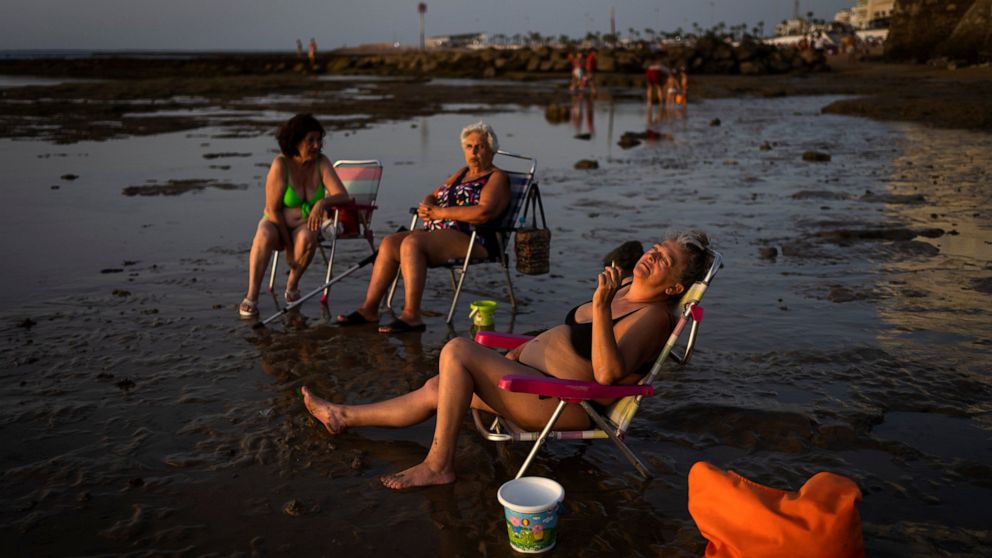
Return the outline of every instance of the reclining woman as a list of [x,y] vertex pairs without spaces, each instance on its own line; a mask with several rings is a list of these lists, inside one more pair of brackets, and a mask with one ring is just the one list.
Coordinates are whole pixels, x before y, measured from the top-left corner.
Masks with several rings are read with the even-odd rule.
[[256,230],[250,254],[248,290],[238,309],[243,319],[258,316],[257,302],[261,283],[273,251],[283,249],[289,272],[284,296],[287,304],[299,299],[298,285],[301,277],[312,259],[318,242],[317,232],[330,206],[348,201],[348,194],[327,157],[321,153],[325,131],[321,124],[310,114],[297,114],[279,128],[276,137],[281,153],[274,158],[268,172],[265,189],[265,208]]
[[476,226],[477,236],[471,258],[486,258],[491,250],[498,249],[494,232],[486,230],[485,224],[499,220],[508,207],[511,195],[507,175],[493,165],[493,157],[498,148],[498,140],[492,128],[482,121],[463,128],[460,136],[466,167],[458,170],[419,204],[417,212],[426,225],[423,230],[397,232],[388,236],[381,242],[364,302],[360,308],[350,314],[336,317],[341,326],[377,322],[380,303],[398,273],[402,272],[404,287],[404,307],[402,313],[389,324],[378,328],[381,333],[399,333],[426,329],[421,314],[421,303],[428,267],[439,265],[451,259],[464,257],[468,248],[472,225]]
[[[496,387],[501,377],[509,374],[542,376],[598,382],[602,384],[630,384],[641,379],[660,352],[674,325],[671,311],[686,288],[705,276],[708,238],[699,232],[679,233],[655,245],[638,260],[630,282],[622,282],[622,270],[610,266],[600,273],[592,301],[573,308],[563,322],[503,356],[466,338],[456,338],[447,343],[440,354],[439,374],[411,393],[377,403],[358,405],[334,405],[303,388],[304,404],[332,435],[360,426],[403,427],[417,424],[436,414],[436,428],[430,449],[423,463],[381,479],[384,485],[394,489],[454,482],[454,458],[457,435],[469,407],[508,417],[524,428],[541,429],[559,402],[530,394],[507,392]],[[589,429],[591,420],[579,406],[567,405],[556,426],[567,431]]]

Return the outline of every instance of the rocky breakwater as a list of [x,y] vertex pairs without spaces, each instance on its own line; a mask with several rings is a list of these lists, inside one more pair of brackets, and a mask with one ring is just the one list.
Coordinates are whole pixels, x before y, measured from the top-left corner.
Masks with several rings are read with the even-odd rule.
[[[381,75],[440,76],[449,77],[482,78],[539,79],[548,74],[567,75],[570,68],[567,58],[569,51],[563,48],[541,47],[537,48],[503,49],[355,52],[342,50],[330,53],[322,70],[332,74],[346,74],[355,73]],[[780,48],[752,41],[733,45],[708,34],[689,45],[676,45],[662,52],[653,52],[647,49],[602,48],[597,51],[597,74],[604,80],[631,80],[626,76],[634,76],[639,80],[647,66],[656,60],[675,68],[682,67],[695,74],[736,74],[753,75],[795,72],[823,71],[829,69],[822,55],[812,51],[800,51],[794,48]]]
[[929,61],[938,58],[945,58],[954,63],[958,62],[971,63],[992,61],[992,0],[898,0],[893,12],[890,31],[886,44],[886,57],[895,60]]

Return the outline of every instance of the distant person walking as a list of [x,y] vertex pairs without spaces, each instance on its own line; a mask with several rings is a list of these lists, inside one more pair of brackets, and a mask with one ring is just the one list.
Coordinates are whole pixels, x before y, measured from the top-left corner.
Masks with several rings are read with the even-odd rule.
[[595,95],[596,93],[594,77],[594,73],[596,69],[597,62],[596,59],[595,50],[590,50],[587,55],[584,62],[585,70],[583,77],[583,87],[588,86],[590,90],[591,95]]
[[303,47],[301,39],[297,38],[296,41],[296,53],[297,59],[302,60],[303,60],[304,56],[303,51]]
[[312,69],[316,69],[317,44],[315,38],[311,37],[309,41],[308,56],[310,63]]
[[646,91],[646,103],[649,116],[652,111],[653,99],[656,97],[659,109],[664,106],[664,95],[662,87],[670,73],[670,69],[660,61],[654,60],[647,68],[645,73]]
[[584,59],[581,52],[569,53],[568,60],[571,66],[571,77],[568,91],[573,92],[577,89],[581,90],[584,84]]

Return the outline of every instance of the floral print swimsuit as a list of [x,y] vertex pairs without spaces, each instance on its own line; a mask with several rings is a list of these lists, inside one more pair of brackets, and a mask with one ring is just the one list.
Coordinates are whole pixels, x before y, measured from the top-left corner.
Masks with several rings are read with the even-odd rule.
[[[462,182],[469,169],[466,167],[451,185],[443,184],[434,191],[433,195],[439,207],[473,206],[479,204],[482,190],[488,182],[492,172],[467,182]],[[425,229],[430,231],[439,230],[456,230],[470,235],[472,231],[472,224],[448,219],[439,219],[426,222]],[[486,231],[483,224],[475,227],[477,234],[477,240],[490,254],[497,245],[494,231]]]

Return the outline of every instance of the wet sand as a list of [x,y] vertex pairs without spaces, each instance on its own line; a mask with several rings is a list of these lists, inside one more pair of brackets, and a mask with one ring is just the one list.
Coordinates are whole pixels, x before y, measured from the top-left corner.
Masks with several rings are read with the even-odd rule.
[[[989,555],[992,518],[983,502],[992,488],[989,285],[992,281],[989,178],[992,135],[823,114],[820,109],[847,97],[756,97],[703,99],[684,115],[652,125],[660,138],[626,150],[616,145],[623,132],[645,132],[645,119],[637,90],[612,90],[594,103],[564,101],[554,84],[513,85],[491,95],[492,83],[387,83],[397,97],[420,101],[424,91],[447,92],[428,111],[383,115],[391,102],[379,101],[337,124],[337,98],[384,91],[376,79],[301,93],[260,89],[255,103],[236,107],[210,101],[191,109],[180,131],[111,135],[66,144],[57,132],[1,142],[0,161],[9,175],[5,193],[12,208],[43,208],[57,217],[57,227],[28,210],[11,214],[1,238],[8,263],[0,295],[3,473],[0,479],[0,553],[7,555],[151,554],[510,555],[495,490],[515,473],[528,448],[502,448],[478,439],[466,419],[453,486],[394,493],[380,487],[376,478],[420,461],[430,441],[432,422],[406,430],[366,429],[332,438],[305,413],[298,390],[304,383],[332,401],[365,402],[408,391],[433,374],[441,347],[451,335],[468,335],[468,301],[500,293],[501,277],[488,271],[472,278],[452,332],[442,324],[449,289],[442,273],[431,274],[425,299],[429,329],[424,335],[382,336],[369,329],[341,329],[327,324],[328,314],[351,310],[362,295],[367,269],[335,286],[328,312],[315,303],[264,331],[237,319],[236,304],[243,293],[250,236],[262,205],[261,180],[275,144],[266,134],[286,113],[312,107],[332,130],[325,148],[332,159],[377,156],[386,164],[376,228],[380,236],[407,222],[406,208],[458,164],[457,130],[481,116],[494,124],[506,149],[536,155],[553,238],[552,275],[513,277],[523,305],[514,317],[502,302],[496,316],[498,330],[532,331],[557,323],[565,308],[589,297],[600,257],[625,240],[651,241],[664,229],[697,226],[707,230],[727,261],[710,294],[699,350],[688,368],[670,370],[640,413],[629,442],[657,475],[647,483],[607,444],[555,444],[543,451],[530,472],[556,478],[567,490],[558,553],[581,556],[701,555],[704,545],[686,510],[686,475],[693,462],[706,460],[768,485],[794,489],[820,469],[850,476],[865,493],[860,509],[871,556]],[[544,98],[566,103],[570,120],[556,125],[544,120]],[[127,187],[202,186],[155,196],[127,195]],[[831,154],[830,162],[804,162],[806,150]],[[319,284],[318,262],[304,278],[304,289]],[[347,246],[342,263],[362,257],[362,246]],[[598,170],[574,170],[578,159],[597,160]],[[262,315],[275,311],[275,301],[262,298]]]

